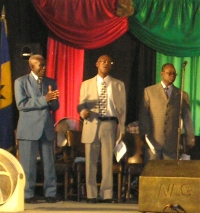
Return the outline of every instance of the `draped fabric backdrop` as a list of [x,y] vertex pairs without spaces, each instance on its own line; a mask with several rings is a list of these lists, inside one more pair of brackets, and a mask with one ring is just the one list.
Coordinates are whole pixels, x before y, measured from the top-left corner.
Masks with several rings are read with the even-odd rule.
[[91,49],[101,47],[110,43],[118,38],[125,33],[128,29],[127,17],[117,17],[116,12],[117,0],[82,0],[84,1],[76,0],[32,0],[33,4],[41,17],[49,29],[53,34],[54,38],[56,38],[63,42],[63,43],[76,48],[87,49]]
[[77,107],[79,95],[80,86],[82,81],[83,75],[84,50],[77,49],[64,45],[60,42],[53,39],[50,37],[48,38],[47,65],[47,76],[54,78],[57,82],[60,95],[59,97],[60,105],[59,113],[55,113],[55,120],[58,121],[62,118],[65,117],[77,119],[79,118],[77,111]]
[[134,15],[129,17],[129,31],[134,34],[137,38],[148,46],[163,54],[181,57],[190,56],[199,56],[200,54],[200,12],[200,0],[177,0],[173,1],[167,0],[132,0],[136,11]]
[[[197,94],[198,89],[196,80],[199,72],[200,41],[200,0],[178,0],[174,1],[164,0],[131,0],[134,6],[135,13],[128,18],[117,16],[117,0],[67,0],[32,0],[33,4],[41,17],[49,29],[52,42],[60,42],[60,45],[68,49],[67,45],[79,49],[89,50],[102,47],[110,44],[125,34],[127,30],[139,40],[149,47],[158,52],[166,55],[166,57],[173,56],[182,58],[176,65],[177,69],[180,69],[184,57],[190,57],[186,60],[191,61],[192,66],[187,66],[187,72],[194,73],[186,78],[185,85],[188,85],[184,89],[189,92],[192,102],[192,111],[193,121],[195,125],[195,134],[200,135],[200,126],[199,121],[200,113],[198,109],[199,106]],[[140,83],[134,81],[135,76],[140,76],[137,80],[144,80],[142,84],[144,87],[154,83],[153,81],[144,81],[150,77],[146,75],[140,75],[140,67],[138,64],[143,64],[143,71],[145,68],[152,70],[154,63],[149,61],[151,58],[146,52],[138,61],[133,58],[133,67],[130,69],[136,69],[135,75],[131,74],[131,79],[136,85],[135,90]],[[71,60],[67,62],[59,59],[62,64],[60,73],[68,73],[63,80],[61,87],[66,85],[66,81],[70,72],[67,67]],[[51,69],[57,72],[58,68],[58,63],[53,62],[48,68],[47,73]],[[48,60],[57,60],[60,50],[56,51],[53,59],[48,56]],[[157,56],[157,65],[160,67],[163,61]],[[62,93],[60,98],[63,104],[67,98]],[[147,61],[151,64],[151,68],[145,65]],[[176,83],[180,84],[180,80],[178,76]],[[73,55],[68,55],[69,58],[73,58]],[[83,70],[78,74],[82,76]],[[148,73],[151,77],[153,73]],[[123,53],[122,57],[126,60]],[[140,49],[142,51],[146,51],[146,47],[144,50]],[[138,89],[139,95],[141,91]],[[61,78],[58,75],[57,79]],[[168,62],[171,60],[167,58]]]
[[129,17],[129,31],[143,43],[157,51],[157,55],[156,62],[157,66],[156,73],[156,82],[160,82],[160,71],[163,64],[169,62],[174,64],[179,74],[174,84],[181,89],[182,78],[181,77],[182,65],[183,61],[187,61],[184,83],[184,90],[189,93],[191,104],[193,122],[196,136],[200,136],[200,128],[199,91],[199,81],[198,81],[200,73],[200,30],[199,32],[200,24],[200,0],[178,0],[174,1],[158,0],[132,0],[133,4],[134,4],[135,14]]
[[79,94],[80,84],[82,82],[83,68],[84,50],[77,50],[80,49],[88,49],[101,47],[112,42],[121,36],[127,31],[128,27],[127,17],[118,17],[116,14],[116,7],[117,1],[113,0],[109,1],[105,0],[97,1],[89,0],[85,1],[75,0],[32,0],[33,4],[50,31],[48,45],[47,56],[47,75],[53,77],[57,80],[60,93],[59,102],[60,100],[61,105],[60,109],[56,112],[56,121],[63,117],[68,117],[76,119],[80,119],[77,111],[77,107]]

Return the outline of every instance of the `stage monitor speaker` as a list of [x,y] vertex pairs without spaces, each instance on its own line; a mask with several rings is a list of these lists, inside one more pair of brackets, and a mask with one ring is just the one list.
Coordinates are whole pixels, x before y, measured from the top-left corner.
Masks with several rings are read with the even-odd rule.
[[200,194],[200,162],[197,160],[151,160],[145,167],[139,178],[139,212],[176,212],[199,213],[200,211],[200,204],[199,200]]
[[27,74],[30,73],[30,70],[28,62],[29,57],[34,54],[41,54],[42,56],[42,48],[40,44],[38,43],[26,43],[28,44],[17,43],[14,48],[13,52],[13,56],[14,56],[11,62],[12,65],[13,77],[14,80],[19,77]]

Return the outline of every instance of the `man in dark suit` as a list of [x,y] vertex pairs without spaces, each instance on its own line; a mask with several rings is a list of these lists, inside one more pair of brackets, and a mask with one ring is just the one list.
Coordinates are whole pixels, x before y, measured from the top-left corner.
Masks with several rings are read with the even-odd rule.
[[36,178],[36,165],[38,154],[38,148],[39,150],[41,159],[43,163],[44,171],[44,194],[47,202],[52,203],[56,202],[56,176],[54,162],[54,141],[55,137],[54,124],[51,112],[56,111],[59,107],[58,96],[60,95],[54,80],[45,76],[46,67],[45,60],[41,55],[32,55],[29,59],[29,65],[31,70],[30,74],[21,77],[15,80],[15,94],[16,104],[19,111],[19,117],[16,136],[19,142],[20,161],[24,170],[26,176],[25,197],[25,203],[37,203],[34,193]]
[[[103,202],[113,202],[113,175],[112,171],[113,157],[113,150],[116,140],[118,126],[121,134],[124,134],[125,128],[124,128],[126,112],[126,96],[124,83],[108,75],[113,63],[111,57],[107,55],[103,55],[98,58],[96,65],[99,73],[94,77],[81,83],[80,98],[78,109],[80,115],[84,120],[82,135],[82,143],[85,143],[86,165],[86,184],[88,203],[96,203],[98,195],[96,182],[97,162],[101,152],[102,173],[101,188],[100,186],[99,197]],[[105,99],[105,105],[103,108],[102,98],[102,92]],[[101,90],[101,85],[105,86],[103,92]]]
[[[139,118],[139,128],[140,134],[143,139],[146,133],[148,137],[155,149],[155,155],[146,144],[145,151],[145,164],[148,160],[157,159],[177,159],[177,150],[178,136],[179,124],[180,106],[181,90],[173,85],[177,75],[176,71],[173,65],[169,63],[163,65],[161,73],[162,79],[161,83],[148,87],[144,89],[144,95],[140,109]],[[183,96],[182,111],[181,118],[183,122],[183,128],[185,132],[186,136],[186,144],[189,149],[194,145],[194,134],[191,116],[190,109],[190,104],[188,94],[185,92],[183,92]]]

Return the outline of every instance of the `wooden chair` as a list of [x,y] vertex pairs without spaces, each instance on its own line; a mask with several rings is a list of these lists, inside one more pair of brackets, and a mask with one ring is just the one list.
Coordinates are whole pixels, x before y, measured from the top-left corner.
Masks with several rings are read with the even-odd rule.
[[116,162],[114,159],[113,166],[113,174],[116,175],[117,175],[117,199],[119,204],[121,202],[122,186],[122,180],[124,168],[124,166],[123,162],[119,161],[121,162]]
[[[61,154],[63,163],[68,165],[69,167],[65,172],[65,179],[67,186],[65,189],[65,199],[69,199],[73,198],[74,194],[74,166],[74,161],[76,156],[76,152],[75,148],[77,145],[77,141],[80,141],[82,126],[82,121],[76,119],[64,117],[59,121],[55,124],[55,129],[57,133],[57,150],[61,150],[62,156]],[[60,165],[56,166],[59,167],[59,166]]]

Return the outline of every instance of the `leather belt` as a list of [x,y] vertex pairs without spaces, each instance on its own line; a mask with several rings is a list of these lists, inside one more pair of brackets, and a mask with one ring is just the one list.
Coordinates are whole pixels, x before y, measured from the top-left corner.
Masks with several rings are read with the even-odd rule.
[[101,121],[112,121],[113,120],[118,121],[117,117],[112,116],[110,117],[99,117],[97,118]]

